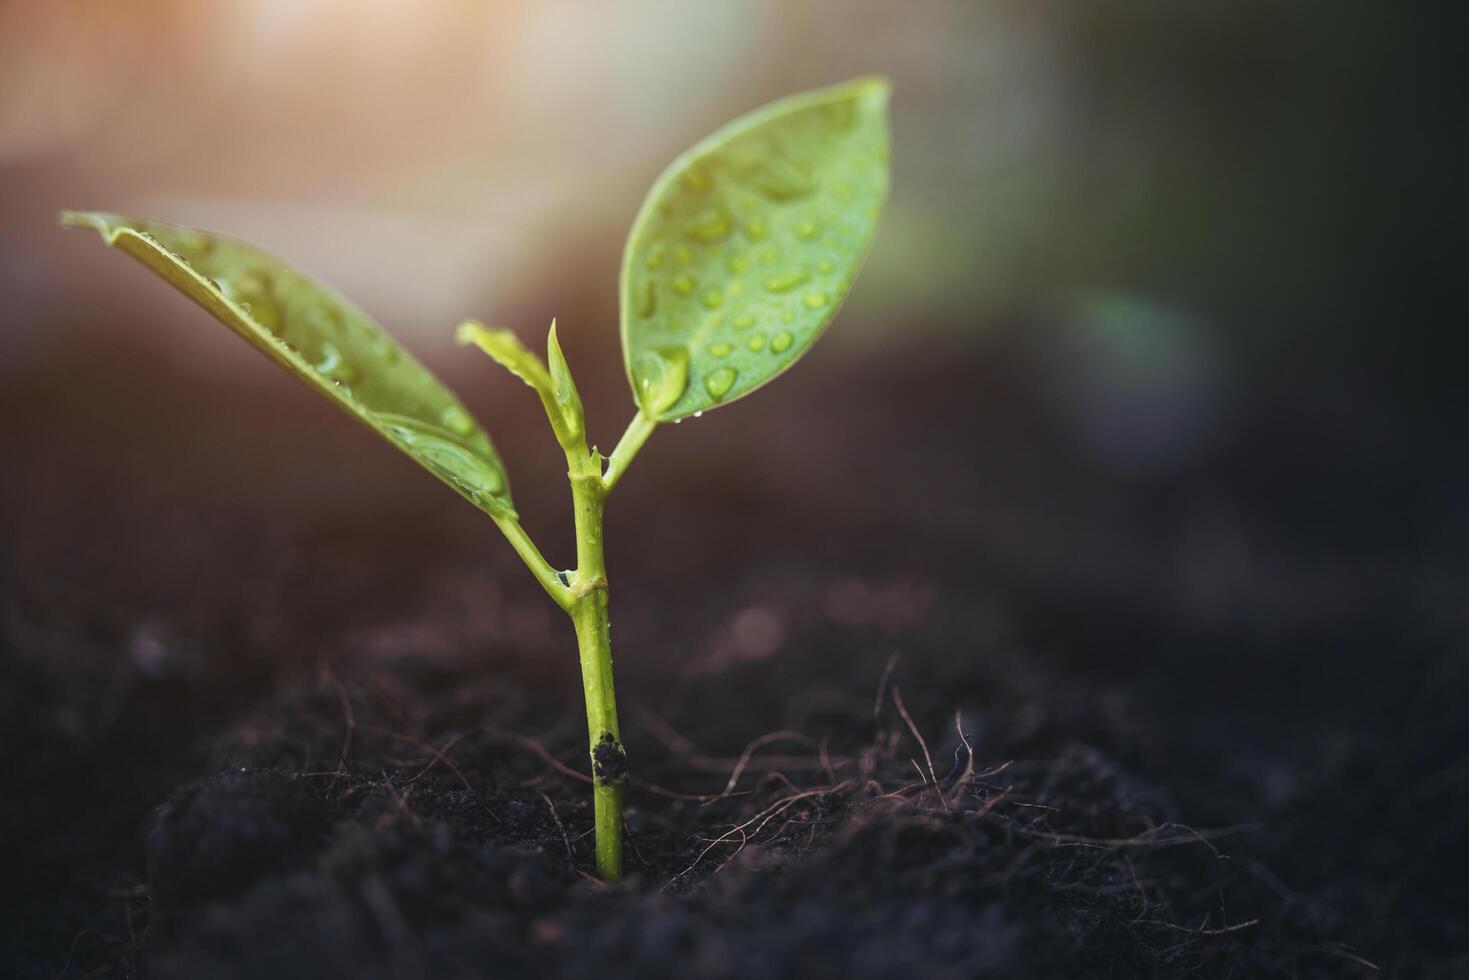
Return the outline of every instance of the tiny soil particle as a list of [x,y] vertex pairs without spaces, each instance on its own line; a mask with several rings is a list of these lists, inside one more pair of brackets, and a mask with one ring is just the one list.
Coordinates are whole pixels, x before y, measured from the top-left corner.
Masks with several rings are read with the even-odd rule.
[[592,752],[594,774],[599,783],[621,782],[627,775],[629,770],[626,752],[610,732],[604,732]]

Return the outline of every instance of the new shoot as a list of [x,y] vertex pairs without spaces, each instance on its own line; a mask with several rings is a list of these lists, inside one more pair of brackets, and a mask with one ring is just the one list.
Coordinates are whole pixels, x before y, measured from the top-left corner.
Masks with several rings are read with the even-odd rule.
[[871,77],[782,99],[727,125],[677,158],[655,182],[631,229],[621,266],[620,313],[623,355],[637,412],[609,457],[588,444],[583,405],[552,323],[543,360],[508,331],[468,322],[458,328],[458,342],[477,347],[535,391],[568,464],[577,554],[574,572],[558,573],[519,524],[505,467],[488,434],[455,395],[355,305],[271,255],[236,239],[154,221],[96,212],[65,212],[63,225],[90,227],[172,284],[250,344],[411,457],[487,514],[574,627],[580,654],[592,771],[597,871],[609,881],[622,875],[622,790],[629,768],[618,725],[609,634],[609,577],[604,551],[603,518],[607,500],[657,426],[703,413],[747,395],[793,365],[831,323],[872,243],[888,186],[887,82]]

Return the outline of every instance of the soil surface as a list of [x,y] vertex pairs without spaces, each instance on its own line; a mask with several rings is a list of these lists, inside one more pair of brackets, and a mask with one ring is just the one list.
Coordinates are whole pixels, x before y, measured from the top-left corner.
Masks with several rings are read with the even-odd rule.
[[[836,349],[750,401],[657,435],[612,501],[608,528],[619,694],[629,761],[626,880],[609,888],[593,878],[588,756],[572,632],[480,515],[359,429],[260,365],[258,389],[220,390],[131,348],[40,364],[0,396],[0,484],[0,971],[20,978],[895,977],[1466,977],[1469,967],[1469,675],[1465,652],[1469,480],[1443,463],[1463,434],[1429,405],[1303,364],[1281,365],[1227,396],[1182,451],[1123,467],[1057,407],[1048,350],[1019,329],[898,363],[858,349]],[[507,455],[525,521],[549,554],[567,554],[565,486],[545,437],[529,398],[508,384],[473,404]],[[609,443],[626,401],[615,376],[583,389]],[[485,389],[478,374],[450,379],[464,392]]]

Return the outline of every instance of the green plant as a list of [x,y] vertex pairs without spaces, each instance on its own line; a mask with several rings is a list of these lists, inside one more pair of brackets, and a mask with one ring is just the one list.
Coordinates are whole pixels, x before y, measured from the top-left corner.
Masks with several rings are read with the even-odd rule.
[[621,270],[621,339],[637,412],[610,457],[588,448],[583,407],[552,323],[544,362],[509,333],[470,322],[458,328],[458,341],[477,346],[535,390],[568,462],[578,555],[574,572],[558,573],[519,524],[503,464],[489,437],[456,397],[366,315],[332,291],[246,243],[200,231],[97,212],[65,212],[62,224],[89,227],[160,275],[255,347],[402,450],[490,516],[552,599],[571,617],[579,645],[592,759],[597,868],[606,880],[621,874],[622,786],[628,768],[615,708],[603,534],[604,502],[656,425],[698,415],[747,394],[793,365],[831,322],[871,245],[888,185],[887,82],[863,79],[779,100],[726,126],[676,159],[655,183],[631,230]]

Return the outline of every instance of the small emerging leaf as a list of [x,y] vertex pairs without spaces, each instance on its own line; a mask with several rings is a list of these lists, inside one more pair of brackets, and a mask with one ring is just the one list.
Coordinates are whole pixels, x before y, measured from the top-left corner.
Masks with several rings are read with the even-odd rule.
[[621,280],[621,329],[625,361],[637,403],[648,418],[670,422],[742,397],[791,366],[834,319],[870,247],[888,187],[887,81],[863,79],[779,100],[728,125],[680,156],[656,181],[635,222],[624,253]]
[[585,421],[583,404],[558,339],[556,323],[553,319],[547,340],[547,356],[548,368],[554,388],[555,399],[568,426],[577,438],[583,438],[585,431]]
[[[486,327],[476,321],[466,321],[456,330],[456,339],[461,344],[473,344],[537,392],[560,444],[569,448],[581,438],[584,428],[579,397],[571,386],[569,373],[563,358],[550,369],[509,330]],[[555,325],[553,321],[547,347],[560,354],[559,346],[555,341]],[[559,370],[565,375],[560,381],[552,376]]]
[[63,224],[95,228],[106,241],[138,259],[266,355],[398,447],[477,506],[495,516],[514,516],[505,470],[489,438],[452,393],[363,312],[325,286],[286,266],[282,261],[242,241],[189,228],[96,212],[63,212]]
[[500,328],[489,328],[475,321],[466,321],[456,329],[456,341],[463,345],[473,344],[540,394],[550,394],[553,390],[552,381],[546,367],[535,353],[523,345],[512,331]]

